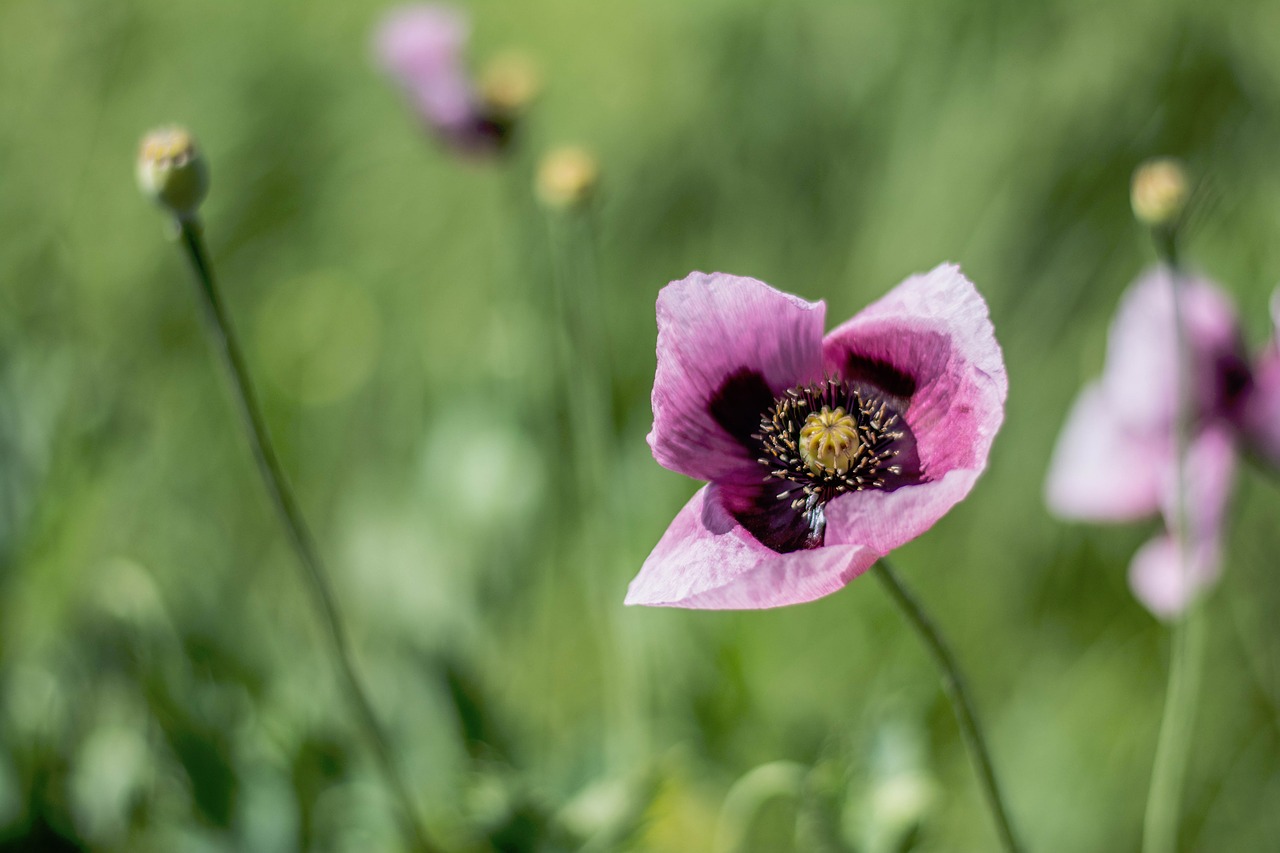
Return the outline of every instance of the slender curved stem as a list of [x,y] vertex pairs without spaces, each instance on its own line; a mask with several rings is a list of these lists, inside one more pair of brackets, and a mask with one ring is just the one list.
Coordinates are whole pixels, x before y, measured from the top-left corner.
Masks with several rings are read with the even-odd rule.
[[[1204,660],[1205,628],[1201,608],[1193,601],[1172,625],[1170,670],[1148,794],[1143,830],[1143,853],[1172,853],[1176,850],[1180,817],[1180,803],[1188,765]],[[1176,234],[1168,229],[1154,233],[1157,253],[1168,266],[1171,281],[1177,367],[1177,402],[1175,414],[1176,537],[1184,585],[1191,587],[1191,539],[1187,506],[1187,455],[1190,442],[1191,394],[1191,356],[1185,324],[1181,270],[1178,261]]]
[[268,432],[239,344],[218,292],[198,221],[184,218],[178,222],[180,241],[194,274],[206,324],[229,375],[240,416],[264,484],[294,545],[303,576],[324,627],[339,679],[355,711],[358,724],[374,752],[378,765],[400,806],[402,823],[414,849],[426,853],[436,853],[439,849],[430,842],[418,818],[408,788],[399,771],[371,703],[357,673],[337,603],[312,536],[292,492]]
[[1004,848],[1009,853],[1019,853],[1022,849],[1016,839],[1000,789],[988,748],[963,676],[954,655],[938,630],[919,602],[886,560],[880,559],[872,569],[924,642],[940,671],[944,689],[948,696],[964,739],[969,749]]
[[746,843],[750,840],[751,823],[763,806],[776,798],[790,797],[803,802],[807,784],[808,767],[796,762],[781,760],[758,766],[749,771],[735,781],[725,796],[716,827],[712,849],[716,853],[735,853],[748,848]]

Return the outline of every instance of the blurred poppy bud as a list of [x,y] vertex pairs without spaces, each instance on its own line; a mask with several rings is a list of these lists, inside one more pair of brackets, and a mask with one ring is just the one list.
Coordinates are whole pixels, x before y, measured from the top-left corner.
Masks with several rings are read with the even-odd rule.
[[1170,158],[1156,158],[1144,162],[1135,170],[1131,185],[1131,202],[1133,211],[1138,221],[1151,228],[1166,229],[1175,227],[1183,215],[1189,196],[1189,183],[1185,169],[1178,160]]
[[521,52],[511,51],[496,56],[485,65],[480,76],[479,85],[480,98],[488,114],[496,120],[512,121],[520,116],[539,94],[542,87],[542,79],[537,65],[531,57]]
[[142,139],[137,162],[137,180],[142,193],[183,220],[193,218],[209,187],[209,173],[204,160],[197,148],[193,136],[184,128],[170,127],[151,131]]
[[599,176],[598,161],[592,153],[580,146],[562,146],[549,151],[539,163],[536,179],[536,189],[539,199],[547,206],[554,209],[568,209],[581,205],[590,197],[598,182]]

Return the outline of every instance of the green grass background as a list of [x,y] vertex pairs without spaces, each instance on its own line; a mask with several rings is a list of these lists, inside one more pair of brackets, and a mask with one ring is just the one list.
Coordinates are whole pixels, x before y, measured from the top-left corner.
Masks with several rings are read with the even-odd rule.
[[[546,85],[509,160],[463,162],[428,139],[369,58],[377,5],[336,2],[2,0],[0,29],[0,849],[396,850],[390,806],[338,692],[290,553],[259,486],[177,251],[132,182],[137,138],[153,125],[181,121],[199,135],[214,177],[204,217],[211,250],[283,456],[333,573],[367,679],[429,826],[455,849],[991,851],[997,843],[952,717],[923,648],[870,577],[815,604],[761,613],[710,613],[622,608],[625,585],[696,484],[657,467],[646,449],[657,290],[693,269],[750,275],[827,305],[833,326],[910,274],[955,260],[986,296],[1011,376],[1007,420],[973,496],[895,557],[966,665],[1016,821],[1032,851],[1135,851],[1166,678],[1169,633],[1133,600],[1124,577],[1129,556],[1157,527],[1064,526],[1047,515],[1040,496],[1049,451],[1073,394],[1100,369],[1107,323],[1123,289],[1153,258],[1127,207],[1130,170],[1150,154],[1181,155],[1208,189],[1184,253],[1234,295],[1254,348],[1272,334],[1265,303],[1280,276],[1280,5],[1268,2],[585,0],[471,3],[474,63],[516,46],[539,61]],[[1243,468],[1230,521],[1228,569],[1208,603],[1208,663],[1184,803],[1182,850],[1259,851],[1280,847],[1280,664],[1277,481]],[[613,376],[610,470],[585,492],[573,488],[550,293],[556,270],[589,289]],[[530,198],[530,172],[543,150],[562,141],[589,145],[603,164],[599,199],[583,219],[548,218]]]

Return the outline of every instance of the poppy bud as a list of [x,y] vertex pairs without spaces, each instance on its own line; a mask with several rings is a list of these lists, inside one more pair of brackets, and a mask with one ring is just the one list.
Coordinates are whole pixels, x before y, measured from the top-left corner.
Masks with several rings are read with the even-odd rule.
[[1136,218],[1145,225],[1152,228],[1170,229],[1177,225],[1186,207],[1189,196],[1189,181],[1183,165],[1174,158],[1157,158],[1146,161],[1135,170],[1131,185],[1131,205]]
[[183,128],[169,127],[150,132],[142,139],[137,162],[137,180],[142,193],[183,220],[193,218],[209,187],[208,170],[191,134]]
[[167,127],[146,134],[138,151],[138,184],[143,194],[181,219],[191,219],[209,191],[209,169],[196,147],[196,140],[182,127]]
[[479,96],[487,111],[497,117],[510,121],[522,114],[538,95],[542,87],[541,73],[533,59],[524,53],[510,51],[496,56],[485,65],[479,79]]
[[536,188],[539,199],[548,207],[555,209],[567,209],[577,207],[586,201],[595,189],[599,175],[599,167],[595,156],[586,149],[579,146],[562,146],[551,151],[544,156],[539,164],[536,179]]

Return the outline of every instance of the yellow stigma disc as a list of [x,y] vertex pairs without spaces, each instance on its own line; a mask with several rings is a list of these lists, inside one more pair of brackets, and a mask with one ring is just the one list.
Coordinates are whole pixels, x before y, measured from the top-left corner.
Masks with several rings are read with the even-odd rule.
[[858,436],[856,421],[841,406],[833,410],[824,405],[821,411],[809,415],[800,431],[799,452],[806,465],[815,473],[829,472],[834,473],[843,473],[849,470],[862,450],[862,444]]

